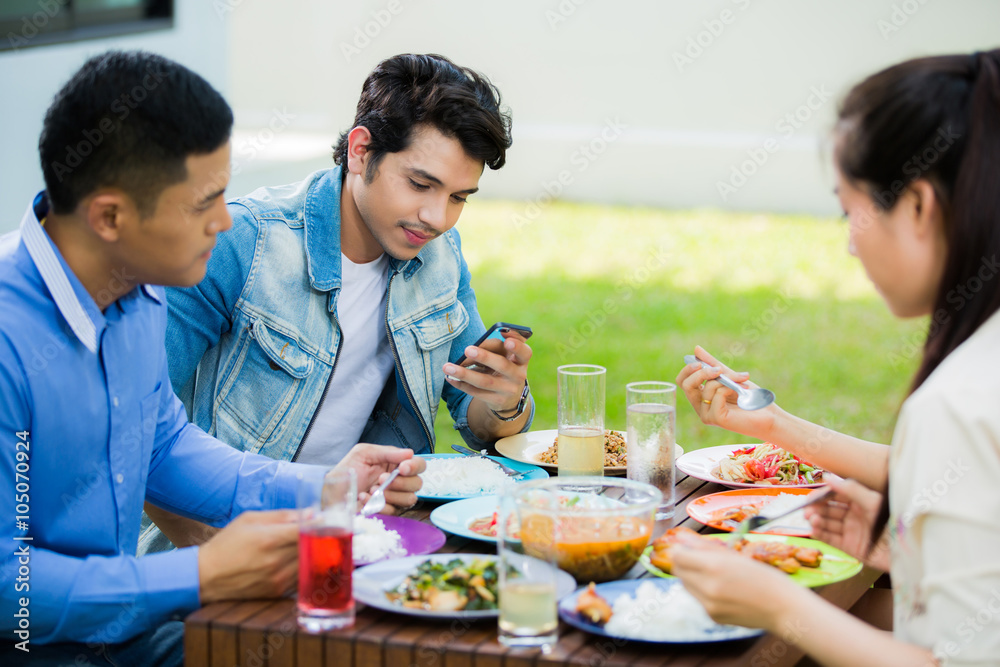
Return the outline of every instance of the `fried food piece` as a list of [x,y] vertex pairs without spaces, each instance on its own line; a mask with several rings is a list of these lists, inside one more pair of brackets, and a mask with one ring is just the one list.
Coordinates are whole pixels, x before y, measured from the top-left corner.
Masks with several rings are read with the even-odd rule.
[[[755,559],[778,568],[787,573],[794,574],[802,567],[818,568],[822,559],[822,553],[818,550],[778,542],[756,541],[741,540],[731,545],[733,549]],[[701,539],[705,537],[686,527],[677,527],[669,530],[651,544],[653,548],[650,554],[650,562],[662,571],[669,574],[672,569],[671,549],[685,536],[691,536]]]
[[672,565],[671,548],[685,535],[699,538],[703,537],[691,529],[682,526],[678,526],[667,531],[652,543],[653,549],[650,555],[650,562],[665,573],[671,573]]
[[809,567],[818,567],[821,561],[821,552],[815,549],[804,548],[791,545],[773,542],[749,542],[744,540],[735,548],[755,559],[777,567],[790,574],[797,572],[802,566]]
[[612,617],[612,609],[606,600],[596,593],[595,582],[590,582],[589,586],[578,597],[576,611],[593,623],[603,625]]
[[822,553],[817,549],[803,547],[797,549],[792,556],[805,567],[815,568],[820,566],[822,558]]

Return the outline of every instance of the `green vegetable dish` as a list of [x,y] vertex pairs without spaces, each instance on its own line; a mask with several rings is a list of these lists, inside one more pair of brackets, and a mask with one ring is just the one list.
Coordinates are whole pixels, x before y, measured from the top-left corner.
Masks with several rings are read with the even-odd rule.
[[498,586],[496,561],[484,558],[467,561],[457,558],[446,562],[428,560],[421,564],[394,589],[386,591],[386,597],[393,603],[406,607],[432,611],[497,610]]

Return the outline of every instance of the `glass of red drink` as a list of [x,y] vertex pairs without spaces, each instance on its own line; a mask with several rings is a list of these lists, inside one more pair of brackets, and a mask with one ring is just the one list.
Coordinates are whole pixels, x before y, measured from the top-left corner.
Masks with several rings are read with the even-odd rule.
[[356,511],[357,485],[355,471],[329,472],[322,481],[301,479],[298,486],[297,501],[299,512],[299,581],[297,607],[299,625],[309,632],[317,632],[354,625],[355,614],[352,586],[353,560],[352,553],[353,519]]

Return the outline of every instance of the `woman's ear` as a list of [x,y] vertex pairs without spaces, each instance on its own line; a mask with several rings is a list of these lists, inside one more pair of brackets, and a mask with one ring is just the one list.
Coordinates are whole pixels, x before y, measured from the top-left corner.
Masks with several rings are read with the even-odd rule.
[[905,213],[912,219],[914,232],[919,239],[943,233],[943,222],[944,218],[941,202],[934,187],[928,179],[917,179],[909,185],[898,205],[906,206]]

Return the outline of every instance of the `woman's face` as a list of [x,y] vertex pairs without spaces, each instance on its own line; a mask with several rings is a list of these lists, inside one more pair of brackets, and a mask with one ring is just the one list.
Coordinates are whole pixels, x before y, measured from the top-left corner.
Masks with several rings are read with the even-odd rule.
[[946,256],[940,209],[928,182],[919,180],[906,187],[891,210],[885,211],[877,206],[872,196],[844,176],[838,168],[836,192],[850,225],[849,252],[860,259],[868,276],[893,313],[900,318],[923,316],[932,311],[943,271]]

